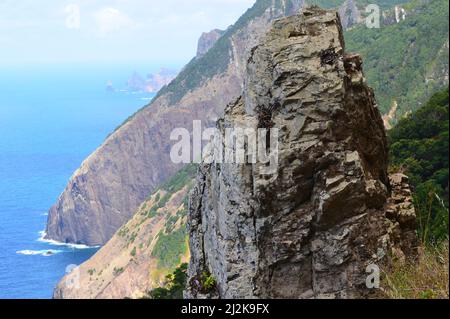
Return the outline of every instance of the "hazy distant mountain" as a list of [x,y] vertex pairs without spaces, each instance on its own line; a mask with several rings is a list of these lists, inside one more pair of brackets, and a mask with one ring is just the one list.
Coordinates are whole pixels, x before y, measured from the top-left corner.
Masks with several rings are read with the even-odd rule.
[[161,68],[157,73],[149,74],[144,78],[139,73],[135,71],[132,75],[127,82],[127,88],[129,91],[138,92],[156,93],[163,87],[171,82],[176,76],[178,72],[177,71],[165,68]]
[[217,41],[225,32],[225,31],[217,29],[215,29],[209,32],[204,32],[201,36],[198,42],[197,54],[196,57],[199,58],[206,54],[214,45]]

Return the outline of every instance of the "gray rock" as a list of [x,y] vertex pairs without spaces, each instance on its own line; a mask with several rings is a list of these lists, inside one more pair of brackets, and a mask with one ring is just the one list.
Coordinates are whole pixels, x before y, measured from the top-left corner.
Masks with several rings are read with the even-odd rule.
[[[407,199],[394,200],[400,194],[407,195],[403,178],[393,177],[393,189],[387,173],[388,160],[387,141],[381,116],[376,104],[373,92],[365,83],[361,56],[345,53],[341,24],[337,12],[310,7],[298,15],[275,21],[272,28],[258,46],[254,48],[248,61],[243,95],[230,105],[217,125],[223,137],[227,127],[263,128],[279,128],[279,163],[274,175],[261,174],[262,163],[250,164],[206,164],[201,167],[191,198],[188,223],[191,255],[188,287],[185,293],[187,298],[344,298],[367,297],[377,292],[366,287],[366,267],[371,264],[382,265],[393,250],[412,255],[415,238],[413,232],[415,214],[412,206],[402,207]],[[207,290],[201,283],[205,273],[210,274],[217,280],[216,288]],[[387,219],[387,211],[392,213]]]

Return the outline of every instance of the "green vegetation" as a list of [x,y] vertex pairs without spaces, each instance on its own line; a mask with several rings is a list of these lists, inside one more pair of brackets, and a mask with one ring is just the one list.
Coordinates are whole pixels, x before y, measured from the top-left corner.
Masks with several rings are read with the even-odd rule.
[[165,206],[163,205],[161,205],[159,201],[157,203],[156,201],[149,210],[145,211],[144,211],[140,214],[146,216],[146,218],[142,220],[142,222],[146,220],[145,219],[149,218],[153,218],[157,216],[158,214],[158,210],[163,207]]
[[166,193],[160,200],[157,204],[157,209],[162,208],[166,205],[172,196],[174,194],[170,193]]
[[202,281],[201,279],[202,286],[204,291],[211,291],[215,289],[216,287],[216,279],[208,272],[203,272],[201,277]]
[[97,269],[88,269],[88,271],[87,271],[90,276],[93,276],[95,274],[96,270]]
[[124,227],[121,227],[118,233],[119,236],[122,237],[126,237],[129,232],[129,230],[126,226],[122,226]]
[[423,244],[437,243],[448,238],[449,214],[448,207],[449,183],[449,93],[448,88],[434,95],[427,104],[414,113],[401,120],[397,126],[389,132],[391,166],[393,170],[402,170],[409,176],[414,190],[414,201],[419,221],[419,234]]
[[[149,218],[153,218],[157,216],[159,210],[165,207],[174,194],[183,189],[184,187],[189,186],[197,171],[198,167],[196,164],[190,164],[182,169],[177,173],[167,182],[160,187],[155,196],[154,203],[151,208],[147,210],[143,210],[141,214]],[[161,190],[162,190],[166,193],[161,197]],[[121,233],[125,233],[123,229]],[[187,199],[184,200],[187,202]],[[184,206],[187,207],[187,204]]]
[[338,7],[344,3],[346,1],[344,0],[310,0],[306,2],[312,5],[316,5],[324,9],[329,9]]
[[198,293],[207,294],[214,294],[217,288],[217,282],[213,275],[208,271],[204,270],[201,274],[192,277],[189,283],[192,290]]
[[134,243],[137,237],[138,232],[140,230],[137,230],[137,231],[132,233],[128,240],[128,244],[130,244]]
[[148,293],[145,299],[183,299],[183,292],[186,286],[187,278],[187,274],[188,264],[184,263],[177,268],[175,270],[172,274],[169,274],[166,278],[167,281],[164,287],[154,289]]
[[[163,269],[170,271],[180,264],[182,256],[186,255],[187,249],[187,237],[186,228],[180,220],[186,217],[187,213],[188,201],[189,196],[186,194],[182,202],[182,206],[175,212],[171,216],[167,216],[163,230],[158,234],[155,245],[152,250],[152,256],[158,260],[158,266]],[[154,205],[142,205],[140,214],[143,216],[138,224],[140,225],[149,218],[155,217],[160,209],[164,209],[175,193],[179,192],[186,187],[190,188],[198,167],[197,165],[187,165],[149,197],[148,202],[153,198]],[[144,243],[140,243],[134,247],[132,246],[135,242],[140,231],[140,227],[130,230],[128,227],[124,226],[119,230],[118,235],[126,239],[126,246],[132,249],[129,254],[133,257],[136,257],[138,247],[142,251],[144,248]],[[152,237],[145,241],[145,247],[149,247],[152,242]],[[118,273],[124,270],[117,270]]]
[[410,178],[411,185],[413,189],[413,197],[419,224],[418,234],[421,241],[421,245],[418,259],[412,261],[394,260],[384,273],[383,284],[386,297],[397,299],[422,299],[449,298],[449,246],[448,242],[449,232],[449,204],[448,200],[449,192],[449,92],[448,88],[433,95],[426,105],[401,120],[396,127],[389,132],[391,171],[404,171]]
[[122,267],[118,268],[114,267],[113,271],[113,275],[116,276],[118,276],[124,272],[124,268]]
[[196,174],[197,173],[198,165],[196,164],[190,164],[186,166],[183,169],[178,172],[167,182],[161,186],[161,189],[163,189],[171,193],[175,193],[177,192],[186,186],[193,178]]
[[171,233],[174,229],[175,225],[179,219],[178,218],[177,216],[170,216],[166,223],[165,233]]
[[[359,8],[363,10],[365,6],[369,5],[370,4],[377,4],[381,9],[385,9],[390,8],[395,5],[400,4],[405,2],[405,0],[355,0],[354,2],[356,3]],[[307,3],[313,5],[317,5],[322,8],[327,9],[337,8],[343,4],[344,4],[345,0],[308,0]]]
[[180,264],[181,260],[181,256],[185,254],[187,250],[187,234],[185,224],[178,229],[166,234],[162,232],[158,235],[158,239],[152,252],[152,256],[158,259],[158,265],[163,268],[173,269]]
[[444,44],[448,41],[449,25],[448,19],[449,15],[447,0],[432,0],[425,4],[415,4],[414,13],[409,14],[406,20],[398,24],[383,26],[379,29],[369,29],[362,25],[345,33],[347,51],[361,53],[364,59],[364,69],[370,86],[374,88],[382,113],[386,114],[390,109],[394,100],[398,102],[397,117],[409,111],[414,110],[423,103],[437,90],[445,84],[430,79],[439,75],[444,69],[448,70],[448,50],[442,50]]
[[183,218],[187,216],[187,203],[184,202],[188,201],[189,197],[187,194],[183,202],[183,206],[184,206],[182,209],[178,210],[176,214],[172,216],[170,216],[166,222],[165,227],[166,225],[165,232],[168,233],[169,233],[173,231],[177,222]]

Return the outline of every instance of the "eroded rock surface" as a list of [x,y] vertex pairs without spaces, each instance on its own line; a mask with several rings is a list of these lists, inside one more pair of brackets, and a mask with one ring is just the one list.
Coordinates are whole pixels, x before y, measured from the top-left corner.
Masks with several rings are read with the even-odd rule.
[[[227,127],[279,129],[279,164],[274,175],[261,174],[261,164],[206,164],[201,167],[191,198],[188,224],[191,254],[189,287],[186,292],[187,298],[348,298],[365,297],[375,292],[366,287],[367,265],[380,266],[389,259],[391,252],[405,256],[413,252],[415,214],[412,205],[408,204],[408,189],[404,177],[397,175],[390,178],[387,173],[388,159],[387,142],[382,120],[372,90],[366,85],[360,56],[345,53],[341,24],[337,12],[311,7],[294,16],[276,21],[262,42],[254,49],[248,62],[243,95],[227,107],[224,117],[217,124],[223,137]],[[201,276],[209,273],[217,280],[217,287],[209,292],[202,288]]]

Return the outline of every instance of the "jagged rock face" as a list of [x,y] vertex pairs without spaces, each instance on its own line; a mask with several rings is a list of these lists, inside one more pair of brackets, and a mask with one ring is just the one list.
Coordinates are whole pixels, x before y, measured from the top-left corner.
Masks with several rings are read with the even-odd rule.
[[[366,286],[366,267],[371,264],[381,265],[394,247],[398,254],[413,244],[415,215],[412,206],[403,206],[391,198],[391,187],[387,172],[388,159],[386,138],[382,120],[371,89],[365,83],[360,56],[345,54],[341,25],[338,13],[314,8],[305,9],[302,14],[276,21],[262,42],[254,49],[248,63],[244,94],[228,107],[223,118],[217,124],[223,136],[227,127],[261,128],[261,113],[270,114],[271,128],[279,128],[279,162],[275,175],[260,175],[261,164],[206,164],[201,168],[191,198],[188,224],[191,254],[189,285],[185,296],[189,298],[217,297],[227,298],[345,298],[366,296],[371,292]],[[202,291],[199,284],[203,272],[211,273],[217,282],[217,289],[210,292]],[[408,195],[402,179],[394,194]]]
[[250,50],[266,32],[272,20],[295,12],[304,5],[304,0],[258,0],[254,8],[264,7],[265,9],[241,25],[227,40],[231,42],[231,56],[226,70],[207,79],[191,90],[175,103],[170,102],[171,92],[160,95],[148,106],[134,116],[103,143],[82,165],[74,174],[55,205],[50,209],[46,231],[47,238],[65,242],[93,245],[103,245],[112,237],[119,227],[129,220],[140,205],[154,189],[181,168],[170,161],[170,132],[177,127],[192,128],[192,120],[201,120],[207,125],[217,119],[223,112],[223,106],[241,94],[245,65]]
[[197,58],[201,57],[209,51],[214,45],[219,38],[223,35],[224,31],[217,29],[216,29],[209,32],[206,32],[202,34],[198,42],[197,54]]

